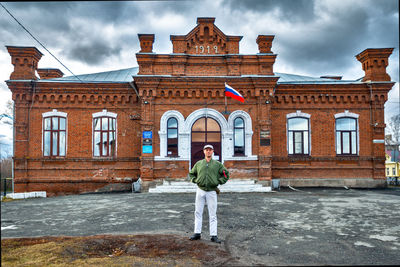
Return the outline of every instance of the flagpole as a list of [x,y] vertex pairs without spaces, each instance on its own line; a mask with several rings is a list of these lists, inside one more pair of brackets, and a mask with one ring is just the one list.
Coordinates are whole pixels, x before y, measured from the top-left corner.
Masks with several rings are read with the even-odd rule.
[[229,114],[227,112],[227,98],[225,94],[225,114]]

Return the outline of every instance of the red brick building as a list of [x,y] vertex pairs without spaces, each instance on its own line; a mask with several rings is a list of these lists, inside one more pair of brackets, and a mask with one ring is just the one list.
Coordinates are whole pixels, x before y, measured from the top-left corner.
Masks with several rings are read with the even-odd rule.
[[[205,143],[214,144],[216,158],[225,164],[232,174],[232,179],[239,178],[254,179],[267,185],[273,179],[280,179],[281,185],[372,187],[385,186],[384,107],[388,92],[394,84],[386,71],[392,48],[367,49],[356,56],[366,74],[359,80],[342,80],[340,76],[327,76],[316,78],[274,72],[274,63],[277,56],[271,49],[274,35],[258,35],[258,53],[247,55],[239,54],[239,43],[242,37],[225,35],[214,23],[215,18],[198,18],[196,27],[186,35],[171,35],[173,50],[171,54],[156,54],[152,48],[155,38],[153,34],[138,34],[141,49],[136,55],[138,67],[92,74],[64,77],[60,70],[37,68],[42,53],[34,47],[7,46],[15,69],[7,83],[11,91],[15,105],[15,153],[14,158],[15,192],[47,191],[48,195],[128,189],[140,176],[146,188],[163,179],[181,179],[186,177],[191,166],[202,157],[202,148]],[[226,82],[245,97],[244,104],[228,97],[226,110],[224,92]]]

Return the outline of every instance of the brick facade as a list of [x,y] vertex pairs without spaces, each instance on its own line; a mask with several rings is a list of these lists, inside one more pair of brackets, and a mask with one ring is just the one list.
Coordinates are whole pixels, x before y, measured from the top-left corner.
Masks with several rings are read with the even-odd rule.
[[[15,106],[15,153],[14,158],[15,192],[44,190],[50,195],[130,189],[131,183],[141,177],[145,187],[163,179],[178,179],[186,177],[196,151],[191,130],[197,119],[206,117],[216,121],[220,127],[220,158],[232,173],[232,178],[251,178],[267,185],[273,179],[281,179],[281,184],[317,186],[341,186],[368,187],[385,186],[384,119],[384,105],[387,99],[387,94],[394,84],[386,72],[389,57],[393,49],[367,49],[356,56],[365,72],[364,80],[342,81],[340,75],[303,81],[274,72],[273,66],[277,56],[272,51],[273,35],[259,35],[256,41],[260,50],[255,55],[244,55],[239,53],[240,36],[227,36],[214,24],[215,18],[198,18],[196,27],[185,36],[171,35],[173,50],[172,54],[158,54],[153,52],[154,34],[138,34],[141,50],[136,55],[139,69],[127,78],[99,79],[93,76],[63,77],[63,73],[56,69],[38,69],[38,63],[42,55],[36,48],[7,46],[15,69],[7,83],[12,93]],[[44,156],[43,113],[54,111],[66,113],[66,156]],[[115,154],[104,157],[94,156],[94,114],[102,111],[116,114]],[[338,155],[336,147],[335,118],[339,114],[356,114],[357,119],[357,153],[350,155]],[[306,114],[309,122],[309,153],[298,155],[288,155],[288,114]],[[178,157],[170,157],[167,152],[167,137],[166,123],[169,118],[176,118],[178,122]],[[243,118],[245,126],[244,135],[245,155],[236,155],[233,150],[234,129],[233,122],[235,118]],[[224,83],[239,91],[245,98],[244,104],[228,97],[225,111]],[[144,137],[144,132],[152,132],[150,143]],[[144,144],[151,146],[152,151],[143,151]]]

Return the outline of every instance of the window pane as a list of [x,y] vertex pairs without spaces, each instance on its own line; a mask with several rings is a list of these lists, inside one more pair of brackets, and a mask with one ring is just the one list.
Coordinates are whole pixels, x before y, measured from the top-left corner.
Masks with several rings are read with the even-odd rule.
[[205,131],[205,118],[200,118],[202,119],[197,120],[193,126],[192,129],[192,131]]
[[100,124],[101,120],[99,118],[95,118],[94,121],[94,129],[96,130],[100,130]]
[[60,134],[60,141],[59,156],[65,156],[65,143],[66,135],[65,137],[66,132],[64,131],[60,131],[59,136]]
[[102,156],[106,156],[108,155],[107,146],[108,136],[108,132],[103,132],[102,139]]
[[[50,156],[50,136],[51,132],[47,131],[45,131],[44,134],[44,156]],[[49,120],[50,122],[50,119]]]
[[342,136],[343,140],[342,141],[343,145],[342,152],[344,154],[349,154],[350,152],[350,139],[349,132],[342,132]]
[[167,133],[168,137],[166,138],[177,138],[178,136],[178,130],[176,129],[168,129],[168,135]]
[[116,119],[112,118],[111,120],[110,118],[111,124],[110,129],[113,130],[117,129],[116,128]]
[[244,146],[235,146],[234,149],[234,154],[239,154],[244,155]]
[[302,154],[302,149],[303,145],[302,140],[302,132],[294,132],[294,144],[295,154]]
[[234,122],[234,125],[235,129],[237,127],[243,128],[244,127],[244,123],[242,118],[236,118]]
[[293,154],[293,132],[289,132],[288,140],[289,142],[289,154]]
[[58,153],[57,154],[58,144],[58,132],[53,132],[52,135],[52,155],[57,155]]
[[60,118],[60,130],[65,130],[66,128],[66,119],[64,118]]
[[235,147],[238,146],[244,146],[244,130],[242,129],[235,129],[234,132],[234,141]]
[[94,156],[100,156],[100,132],[95,132],[94,135]]
[[109,134],[109,156],[113,156],[115,151],[115,132],[113,131],[112,130]]
[[52,117],[52,130],[57,130],[58,128],[58,117]]
[[337,154],[342,154],[341,143],[341,135],[339,131],[336,134],[336,142],[337,150]]
[[353,154],[357,154],[357,145],[356,136],[356,132],[352,132],[351,135],[351,139],[352,149],[351,153]]
[[102,124],[102,130],[108,130],[108,118],[101,118]]
[[214,119],[208,118],[207,121],[207,131],[220,131],[220,129],[219,125]]
[[352,118],[341,118],[336,120],[336,129],[339,130],[356,130],[356,120]]
[[192,142],[205,142],[205,133],[192,133]]
[[289,130],[308,130],[308,119],[302,118],[292,118],[288,120],[288,124]]
[[51,118],[45,118],[44,123],[44,129],[47,130],[51,130]]
[[177,128],[178,124],[176,119],[175,118],[171,118],[169,119],[167,125],[168,123],[168,128]]
[[304,147],[303,151],[304,149],[304,154],[309,154],[309,142],[308,131],[304,131],[303,134]]
[[218,142],[222,141],[220,139],[220,133],[207,133],[207,142]]

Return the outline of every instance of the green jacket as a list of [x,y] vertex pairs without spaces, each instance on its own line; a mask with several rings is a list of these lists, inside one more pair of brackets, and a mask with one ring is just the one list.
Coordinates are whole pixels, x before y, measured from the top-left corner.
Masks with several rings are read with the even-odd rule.
[[189,173],[190,178],[192,183],[196,183],[199,188],[205,191],[214,191],[219,184],[224,184],[228,181],[229,177],[229,173],[222,163],[216,160],[211,159],[209,163],[204,159],[197,162]]

